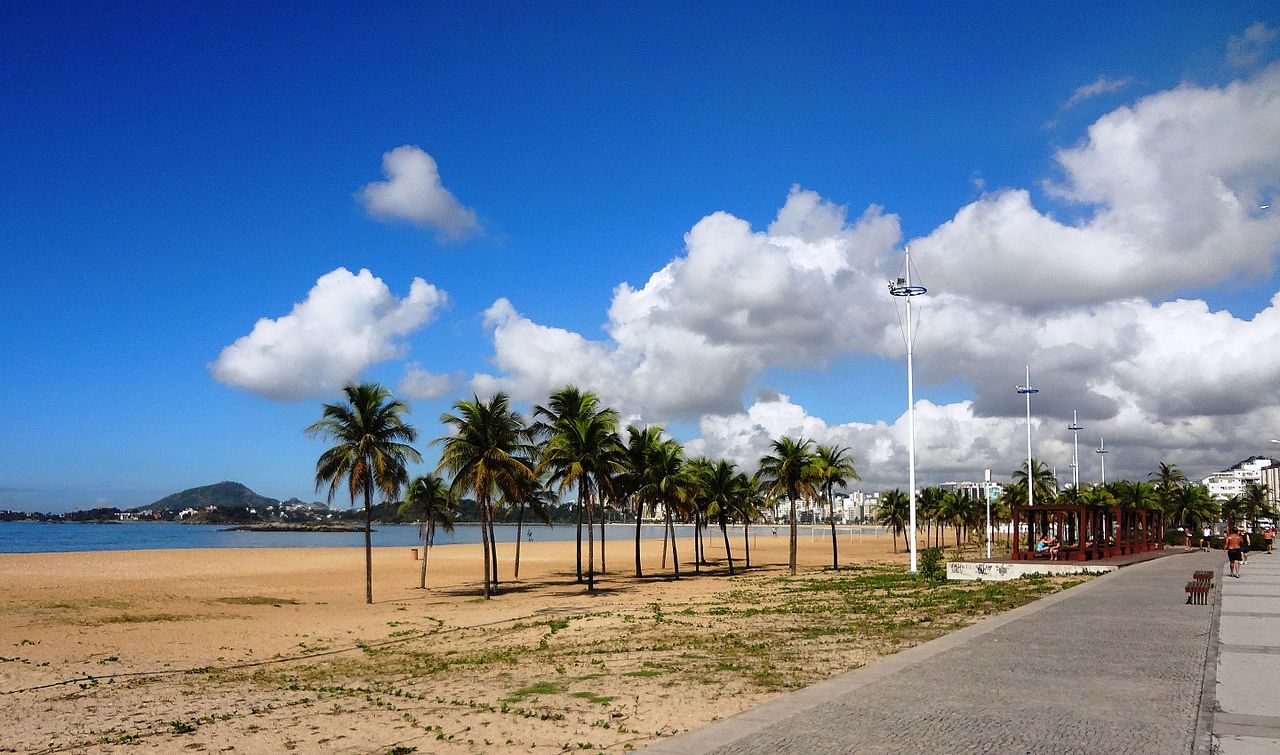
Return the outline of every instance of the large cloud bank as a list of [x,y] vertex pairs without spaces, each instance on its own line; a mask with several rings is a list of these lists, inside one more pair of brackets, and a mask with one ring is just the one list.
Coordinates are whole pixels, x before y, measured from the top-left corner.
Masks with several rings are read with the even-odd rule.
[[[1221,88],[1186,85],[1140,99],[1095,121],[1083,142],[1055,155],[1061,174],[1043,185],[1062,217],[1037,208],[1026,188],[995,191],[960,209],[950,221],[910,244],[931,288],[917,346],[919,378],[927,383],[961,379],[976,387],[974,399],[947,406],[919,403],[920,459],[925,478],[972,477],[988,467],[1006,474],[1022,455],[1021,401],[1011,389],[1028,361],[1041,393],[1036,399],[1038,455],[1063,468],[1070,458],[1069,435],[1058,427],[1078,409],[1092,443],[1101,434],[1124,449],[1107,461],[1128,475],[1143,477],[1158,460],[1171,458],[1191,468],[1254,452],[1280,428],[1280,298],[1248,320],[1211,309],[1202,301],[1172,298],[1181,290],[1271,274],[1280,245],[1280,213],[1266,209],[1280,186],[1280,64]],[[900,359],[903,341],[883,284],[900,266],[901,235],[897,218],[874,205],[855,215],[809,191],[794,187],[773,223],[761,231],[724,212],[705,217],[686,234],[684,251],[637,288],[623,282],[615,290],[602,341],[531,320],[502,298],[485,313],[494,340],[496,374],[476,375],[472,386],[483,392],[501,388],[532,402],[569,381],[596,390],[626,414],[650,421],[697,420],[702,434],[691,447],[751,464],[772,437],[791,432],[852,446],[869,484],[901,484],[905,465],[905,420],[876,425],[829,425],[783,396],[769,395],[744,408],[741,398],[752,381],[768,368],[820,366],[838,355],[865,353]]]
[[295,304],[290,313],[277,319],[261,318],[250,332],[225,348],[209,367],[216,380],[271,399],[284,400],[332,396],[346,383],[356,378],[372,364],[403,356],[406,350],[401,338],[424,325],[447,299],[444,293],[420,278],[414,278],[407,296],[401,299],[392,294],[384,282],[365,268],[354,274],[342,267],[320,277],[303,302]]

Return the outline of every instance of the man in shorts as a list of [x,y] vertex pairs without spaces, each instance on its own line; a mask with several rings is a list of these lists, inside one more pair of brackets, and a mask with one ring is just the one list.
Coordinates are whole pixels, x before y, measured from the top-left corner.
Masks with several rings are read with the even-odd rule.
[[1240,577],[1239,571],[1242,559],[1241,546],[1243,539],[1235,528],[1231,528],[1224,539],[1223,548],[1227,555],[1230,575],[1236,578]]
[[1276,532],[1275,526],[1273,525],[1264,531],[1264,535],[1266,546],[1266,550],[1267,554],[1273,554],[1273,543],[1275,538]]

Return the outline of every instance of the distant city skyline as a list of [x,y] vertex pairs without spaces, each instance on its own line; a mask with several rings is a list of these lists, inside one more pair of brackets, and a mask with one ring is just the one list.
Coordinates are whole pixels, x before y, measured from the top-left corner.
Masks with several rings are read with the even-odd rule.
[[1034,377],[1033,455],[1070,477],[1073,410],[1080,420],[1080,481],[1096,481],[1097,439],[1107,438],[1107,478],[1145,479],[1160,461],[1179,465],[1194,480],[1271,449],[1280,432],[1280,212],[1280,13],[1272,2],[1002,9],[917,5],[542,7],[492,9],[450,4],[395,9],[185,8],[128,2],[109,6],[15,2],[0,8],[0,249],[0,350],[0,508],[50,511],[145,504],[182,489],[233,479],[271,498],[312,500],[314,463],[324,444],[302,433],[346,380],[378,380],[409,401],[430,471],[442,414],[456,399],[506,390],[523,411],[566,382],[598,392],[629,421],[662,423],[694,453],[728,458],[750,470],[771,439],[787,433],[850,447],[866,491],[906,486],[906,395],[903,338],[886,282],[898,274],[906,245],[928,294],[916,299],[917,474],[920,485],[1009,474],[1026,460],[1023,402],[1014,390],[1029,363]]

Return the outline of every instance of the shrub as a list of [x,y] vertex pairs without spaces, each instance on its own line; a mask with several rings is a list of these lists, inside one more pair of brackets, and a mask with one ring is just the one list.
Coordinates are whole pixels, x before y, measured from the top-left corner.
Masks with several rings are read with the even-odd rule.
[[946,570],[941,549],[934,547],[923,549],[920,554],[920,573],[928,580],[932,582],[944,581],[946,577]]

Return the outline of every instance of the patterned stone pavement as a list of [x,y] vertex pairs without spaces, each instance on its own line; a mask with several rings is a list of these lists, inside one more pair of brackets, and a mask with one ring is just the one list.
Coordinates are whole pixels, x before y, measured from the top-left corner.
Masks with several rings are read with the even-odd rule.
[[1252,753],[1280,753],[1280,556],[1253,552],[1239,579],[1222,578],[1221,602],[1217,636],[1217,660],[1212,691],[1216,702],[1211,722],[1215,751],[1227,755],[1248,755]]
[[[1214,672],[1209,650],[1216,606],[1186,605],[1183,588],[1195,570],[1219,568],[1221,553],[1176,554],[1126,568],[1066,591],[715,723],[649,746],[646,752],[733,755],[788,753],[1160,753],[1206,752],[1212,716],[1202,717],[1202,682]],[[1280,571],[1277,578],[1269,607],[1280,612]],[[1231,635],[1233,643],[1260,642],[1256,634]],[[1280,665],[1280,648],[1264,657]],[[1278,752],[1272,744],[1268,750],[1241,749],[1237,752]],[[1224,605],[1224,621],[1234,618]]]

